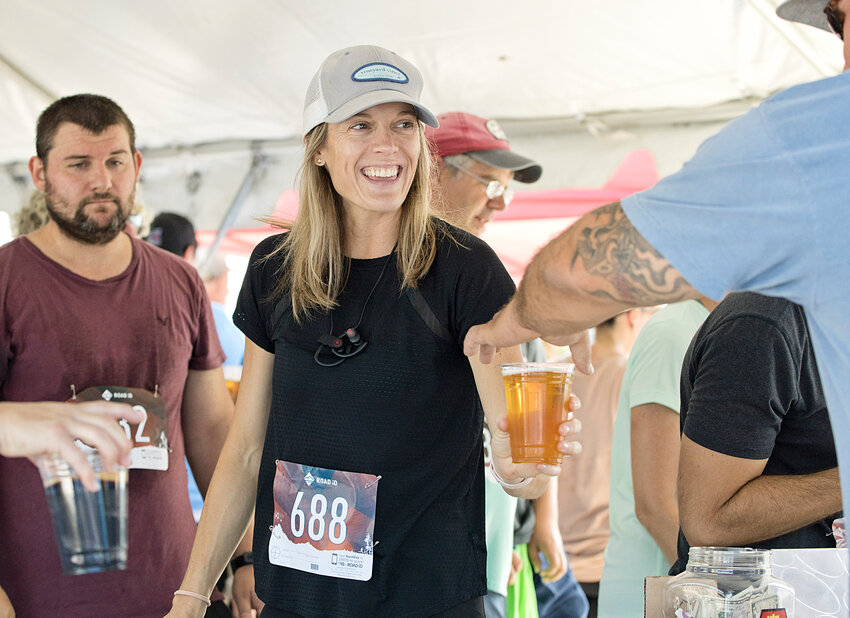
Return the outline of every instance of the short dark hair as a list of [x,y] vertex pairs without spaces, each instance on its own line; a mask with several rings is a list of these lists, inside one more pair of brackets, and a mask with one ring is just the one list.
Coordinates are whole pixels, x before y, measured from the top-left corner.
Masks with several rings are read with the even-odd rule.
[[176,213],[164,212],[158,214],[150,224],[150,231],[146,239],[150,243],[174,254],[182,257],[188,247],[197,247],[196,233],[192,223],[188,218]]
[[102,134],[107,128],[117,125],[123,126],[127,130],[131,152],[135,154],[135,131],[132,123],[122,108],[109,98],[100,95],[88,94],[78,94],[59,99],[46,108],[39,116],[36,129],[36,155],[46,163],[47,156],[53,145],[53,140],[60,125],[64,122],[69,122],[80,126],[94,135]]

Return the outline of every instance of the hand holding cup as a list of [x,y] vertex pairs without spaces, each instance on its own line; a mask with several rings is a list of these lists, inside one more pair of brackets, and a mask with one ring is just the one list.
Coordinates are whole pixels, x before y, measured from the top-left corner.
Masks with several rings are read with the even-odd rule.
[[580,406],[580,401],[571,392],[573,366],[568,364],[524,363],[510,363],[502,366],[508,406],[508,416],[501,419],[492,433],[491,453],[498,475],[508,482],[533,477],[541,473],[556,477],[560,472],[560,463],[564,455],[578,455],[581,451],[581,444],[571,439],[581,431],[581,422],[572,415]]
[[144,414],[135,410],[129,405],[100,401],[75,403],[49,402],[0,402],[0,454],[9,457],[33,457],[53,453],[61,455],[78,474],[84,487],[90,491],[96,491],[98,486],[93,469],[85,456],[75,444],[75,438],[98,450],[105,470],[113,470],[117,464],[128,465],[131,442],[116,420],[123,418],[132,423],[142,422]]

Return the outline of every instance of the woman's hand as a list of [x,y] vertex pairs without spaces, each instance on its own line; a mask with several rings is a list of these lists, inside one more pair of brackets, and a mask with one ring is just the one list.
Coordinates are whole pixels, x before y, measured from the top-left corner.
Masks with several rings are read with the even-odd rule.
[[[559,464],[530,463],[514,464],[510,455],[510,438],[508,432],[508,420],[506,415],[499,419],[496,429],[491,428],[491,466],[495,465],[498,475],[508,483],[520,482],[524,478],[532,478],[542,474],[553,478],[560,474],[561,469]],[[574,412],[581,407],[580,399],[572,393],[565,405],[568,412],[567,420],[558,427],[560,437],[557,447],[559,452],[565,456],[574,456],[581,453],[581,444],[573,439],[581,432],[581,421],[574,417]],[[545,489],[545,483],[537,493],[537,495]]]
[[522,558],[516,550],[512,550],[511,561],[511,568],[507,584],[510,586],[517,582],[517,577],[523,567],[523,563]]
[[233,575],[233,586],[232,584],[233,598],[231,604],[231,612],[233,618],[255,618],[262,610],[264,606],[261,600],[257,597],[254,586],[254,569],[253,565],[245,565],[235,571]]

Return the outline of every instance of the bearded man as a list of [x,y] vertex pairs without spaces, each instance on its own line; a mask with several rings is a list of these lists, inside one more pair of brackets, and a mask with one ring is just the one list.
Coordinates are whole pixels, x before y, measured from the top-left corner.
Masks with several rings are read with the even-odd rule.
[[[81,400],[118,397],[142,404],[147,417],[129,433],[136,439],[129,472],[128,568],[76,576],[63,575],[42,485],[36,467],[25,458],[0,458],[0,543],[7,558],[0,565],[0,615],[39,616],[163,616],[171,607],[171,592],[180,586],[196,528],[187,493],[185,454],[203,493],[207,489],[234,410],[220,367],[225,356],[218,341],[207,295],[196,269],[176,257],[122,232],[133,204],[142,157],[136,149],[134,126],[120,107],[108,98],[95,95],[76,95],[57,100],[42,113],[37,123],[36,154],[28,164],[35,187],[45,192],[50,219],[45,226],[0,248],[0,340],[3,352],[0,364],[0,402]],[[252,603],[252,568],[239,570],[235,594],[238,603]],[[217,610],[228,617],[230,613],[219,601]],[[240,551],[249,550],[248,540],[243,540]]]

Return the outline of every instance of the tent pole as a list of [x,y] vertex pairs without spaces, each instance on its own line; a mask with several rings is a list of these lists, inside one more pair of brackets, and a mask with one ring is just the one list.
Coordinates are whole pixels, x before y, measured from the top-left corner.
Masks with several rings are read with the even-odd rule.
[[251,164],[242,182],[240,187],[221,223],[216,236],[207,253],[204,263],[197,269],[202,272],[205,267],[209,264],[213,256],[224,237],[233,224],[243,204],[252,190],[254,184],[265,166],[266,158],[260,153],[259,148],[255,146]]
[[57,101],[59,97],[25,73],[14,64],[1,54],[0,55],[0,64],[4,65],[51,102]]

